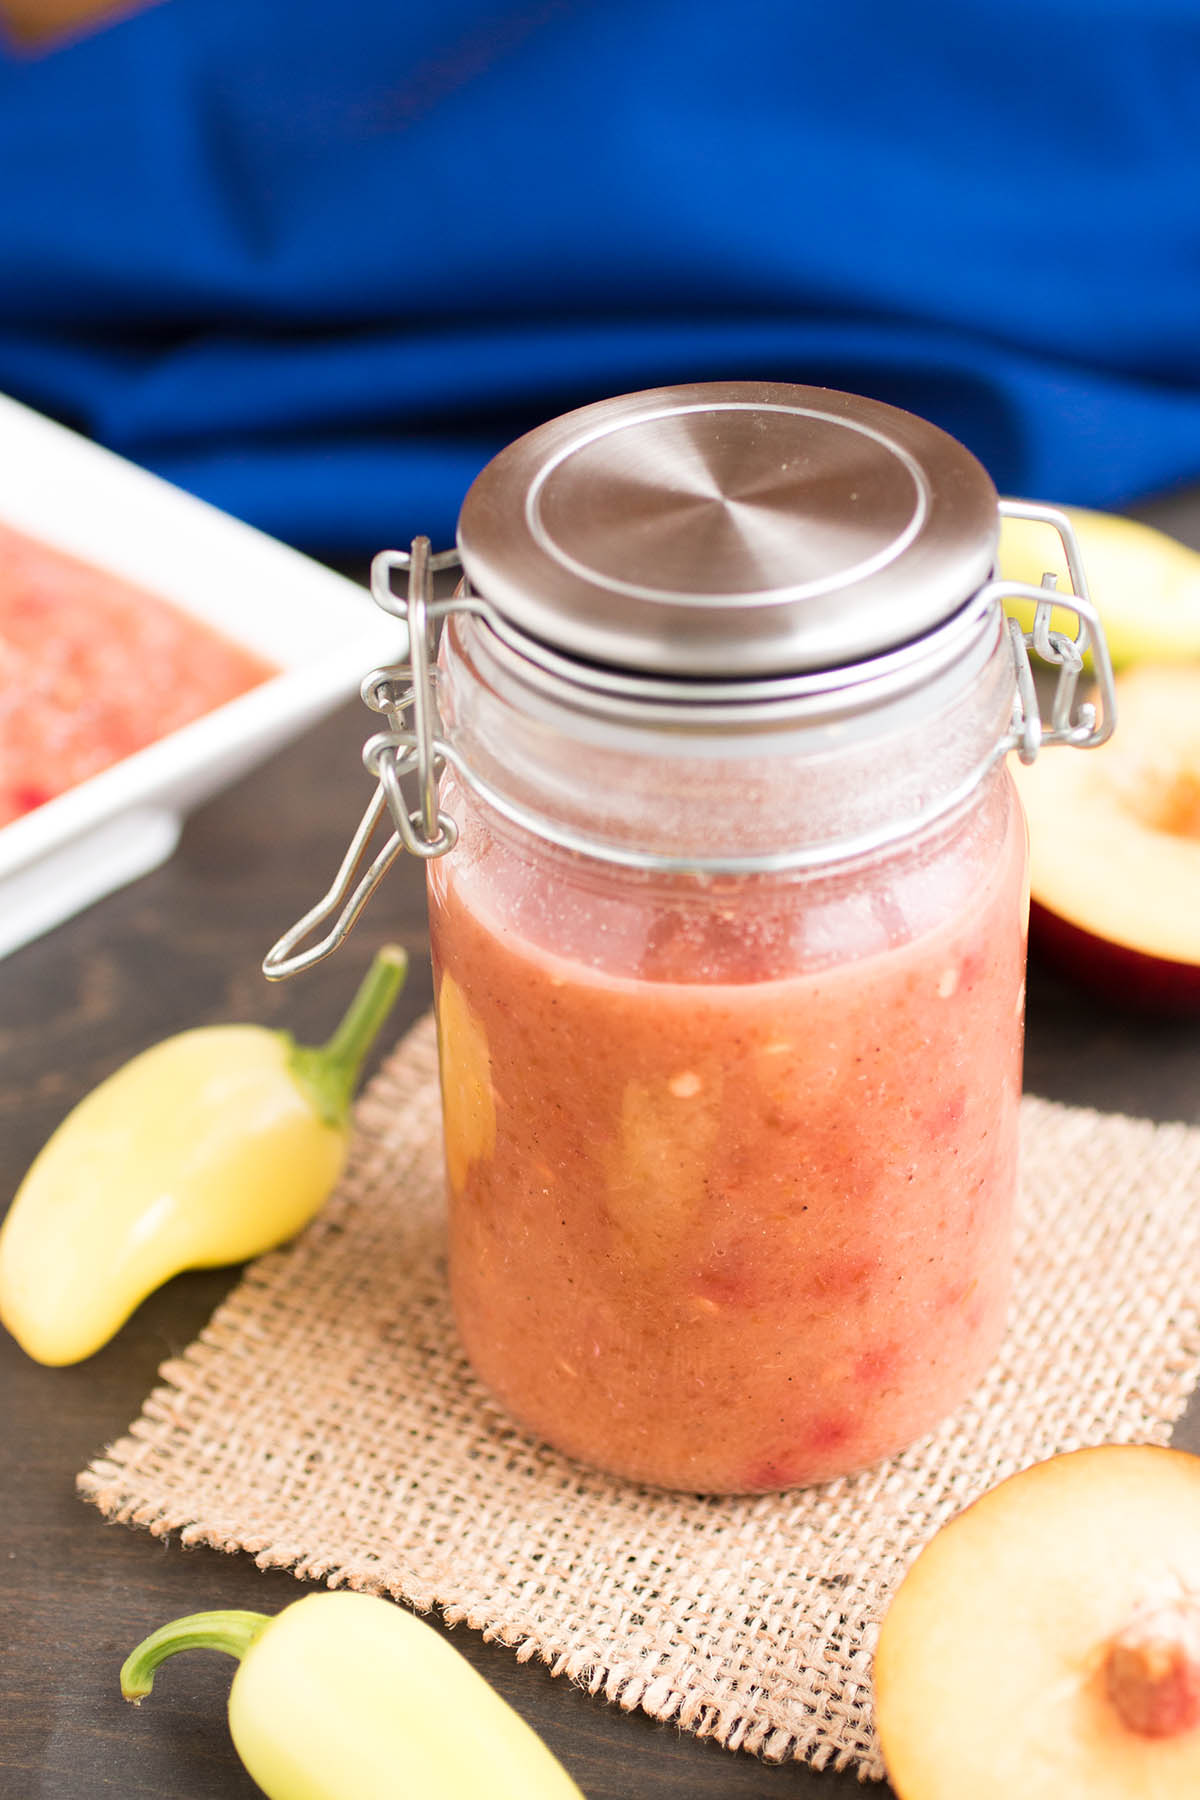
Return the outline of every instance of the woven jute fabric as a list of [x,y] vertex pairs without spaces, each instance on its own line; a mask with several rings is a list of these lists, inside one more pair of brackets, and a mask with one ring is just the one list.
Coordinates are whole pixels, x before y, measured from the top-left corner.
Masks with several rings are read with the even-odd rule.
[[427,1019],[400,1046],[360,1100],[351,1162],[339,1190],[300,1240],[252,1265],[195,1344],[167,1364],[138,1421],[79,1477],[81,1492],[111,1518],[292,1569],[298,1577],[389,1594],[473,1628],[617,1703],[776,1762],[791,1758],[882,1775],[871,1717],[872,1644],[888,1600],[919,1548],[962,1506],[1017,1469],[1057,1451],[1108,1441],[1165,1443],[1200,1370],[1200,1131],[1071,1109],[1028,1097],[1023,1102],[1023,1192],[1016,1305],[1004,1348],[986,1380],[940,1429],[885,1465],[817,1488],[746,1499],[664,1494],[599,1475],[522,1436],[472,1376],[458,1348],[446,1293],[435,1037]]

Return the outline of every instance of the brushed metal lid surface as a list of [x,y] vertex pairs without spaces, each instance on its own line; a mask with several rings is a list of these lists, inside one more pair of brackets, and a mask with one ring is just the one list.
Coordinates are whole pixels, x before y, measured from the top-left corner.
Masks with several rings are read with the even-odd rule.
[[480,473],[466,495],[459,520],[458,546],[470,585],[520,633],[572,659],[653,675],[724,679],[842,669],[919,639],[959,610],[992,574],[999,529],[996,491],[984,468],[957,440],[915,415],[860,396],[792,384],[729,382],[663,388],[604,400],[548,422],[506,447]]

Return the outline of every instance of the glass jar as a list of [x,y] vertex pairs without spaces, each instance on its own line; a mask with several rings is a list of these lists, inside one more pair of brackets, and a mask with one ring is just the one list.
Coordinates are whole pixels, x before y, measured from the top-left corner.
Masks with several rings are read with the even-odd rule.
[[951,1412],[987,1368],[1004,1331],[1012,1268],[1028,891],[1024,827],[1004,752],[1036,753],[1039,734],[1080,744],[1106,735],[1112,718],[1071,708],[1083,643],[1098,634],[1075,564],[1080,640],[1038,630],[1039,648],[1066,670],[1050,733],[1041,733],[1021,634],[1004,619],[993,571],[999,503],[980,465],[933,427],[873,402],[806,389],[719,384],[602,402],[529,435],[485,469],[464,503],[459,543],[467,578],[448,612],[436,671],[427,671],[426,571],[409,596],[418,720],[408,732],[396,683],[368,690],[394,721],[375,754],[422,778],[421,806],[392,809],[399,832],[427,858],[444,1117],[452,1295],[461,1340],[477,1373],[522,1426],[574,1457],[634,1480],[691,1491],[753,1493],[829,1479],[894,1453]]

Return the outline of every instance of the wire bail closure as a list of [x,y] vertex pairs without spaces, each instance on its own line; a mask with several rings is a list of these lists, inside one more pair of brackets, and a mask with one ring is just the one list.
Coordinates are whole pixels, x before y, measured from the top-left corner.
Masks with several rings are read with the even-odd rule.
[[[268,980],[282,980],[321,961],[342,943],[401,849],[426,861],[453,850],[459,834],[454,820],[438,807],[438,779],[447,760],[468,780],[472,779],[451,746],[439,734],[435,681],[435,641],[441,623],[450,613],[470,611],[504,634],[504,623],[487,603],[463,586],[450,598],[434,600],[433,576],[462,566],[457,548],[432,554],[428,537],[419,536],[408,551],[383,550],[372,560],[370,591],[377,606],[408,625],[408,661],[379,668],[366,675],[360,690],[364,704],[388,723],[363,746],[363,763],[378,783],[328,892],[271,949],[261,965]],[[986,584],[971,601],[976,613],[1015,598],[1035,602],[1033,631],[1024,632],[1016,619],[1007,619],[1007,633],[1014,666],[1015,688],[1010,733],[996,745],[996,759],[1011,750],[1029,764],[1046,745],[1096,746],[1111,736],[1116,716],[1112,665],[1100,620],[1089,596],[1079,550],[1069,518],[1058,509],[1026,502],[1000,501],[1001,515],[1048,524],[1063,543],[1073,593],[1060,593],[1053,573],[1038,587],[997,578]],[[1047,724],[1043,718],[1029,652],[1058,673]],[[1089,650],[1101,706],[1076,700],[1077,685]],[[1057,608],[1075,612],[1079,627],[1075,637],[1050,627]],[[854,845],[856,855],[881,846],[897,835],[891,826]],[[385,814],[393,830],[369,862],[370,845]],[[410,809],[402,783],[415,773],[418,805]],[[324,936],[304,950],[298,946],[332,917],[333,923]],[[407,572],[406,594],[395,593],[393,574]]]
[[[1089,595],[1079,547],[1070,520],[1061,510],[1035,503],[1000,500],[1000,516],[1043,523],[1055,530],[1063,547],[1073,592],[1060,594],[1054,573],[1045,573],[1040,587],[997,578],[985,591],[1001,603],[1014,598],[1035,603],[1034,627],[1024,633],[1019,622],[1011,617],[1006,621],[1016,676],[1012,730],[1002,749],[1015,751],[1024,764],[1033,763],[1041,747],[1062,744],[1081,749],[1097,747],[1111,736],[1116,720],[1114,675],[1103,627]],[[1059,673],[1050,706],[1050,726],[1043,721],[1029,650]],[[1100,708],[1089,701],[1076,704],[1076,687],[1090,649]],[[1050,628],[1053,612],[1061,608],[1075,612],[1079,628],[1075,636]]]
[[[433,673],[434,643],[438,624],[450,610],[474,610],[475,603],[466,595],[438,603],[433,598],[433,575],[461,566],[456,548],[432,554],[429,538],[418,536],[408,552],[385,550],[372,560],[370,589],[375,605],[408,625],[408,661],[374,669],[364,678],[359,692],[366,707],[386,718],[388,728],[373,735],[364,746],[361,760],[378,783],[331,885],[324,897],[274,944],[262,963],[263,973],[270,981],[287,978],[325,958],[341,944],[401,849],[426,860],[452,850],[459,834],[454,820],[438,808],[438,780],[446,749],[438,735]],[[371,842],[386,811],[394,830],[360,875]],[[416,772],[419,804],[411,811],[402,786],[404,777]],[[333,914],[336,922],[324,937],[303,951],[297,947]],[[393,573],[407,571],[407,592],[403,597],[394,592]]]
[[[371,570],[371,594],[377,605],[408,623],[409,663],[375,670],[365,678],[360,690],[365,705],[388,718],[389,730],[375,734],[363,748],[363,765],[380,781],[398,836],[407,851],[422,858],[437,857],[452,849],[458,837],[454,821],[437,807],[437,784],[441,750],[436,735],[436,705],[433,688],[433,624],[445,609],[435,608],[432,591],[433,573],[460,566],[456,549],[432,555],[428,537],[415,538],[410,552],[383,551],[374,558]],[[410,813],[400,786],[401,776],[416,770],[420,805]],[[401,602],[393,591],[392,576],[395,570],[408,570],[407,597]],[[412,729],[405,724],[405,712],[412,706]]]

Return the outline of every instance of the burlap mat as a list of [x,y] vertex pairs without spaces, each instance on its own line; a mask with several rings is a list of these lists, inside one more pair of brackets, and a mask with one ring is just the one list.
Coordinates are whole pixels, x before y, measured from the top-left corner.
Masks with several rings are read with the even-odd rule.
[[407,1038],[361,1099],[352,1163],[337,1195],[297,1243],[254,1264],[195,1344],[162,1369],[163,1380],[126,1436],[80,1476],[80,1488],[107,1516],[293,1569],[298,1577],[388,1593],[476,1629],[617,1703],[775,1761],[797,1758],[881,1776],[871,1719],[870,1662],[878,1618],[915,1551],[963,1505],[1009,1473],[1058,1450],[1105,1441],[1166,1441],[1199,1372],[1200,1132],[1024,1100],[1024,1208],[1016,1311],[1005,1348],[986,1381],[944,1427],[883,1467],[817,1489],[743,1500],[666,1495],[596,1475],[519,1434],[472,1378],[457,1348],[444,1287],[435,1041],[428,1019]]

